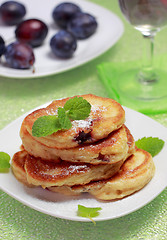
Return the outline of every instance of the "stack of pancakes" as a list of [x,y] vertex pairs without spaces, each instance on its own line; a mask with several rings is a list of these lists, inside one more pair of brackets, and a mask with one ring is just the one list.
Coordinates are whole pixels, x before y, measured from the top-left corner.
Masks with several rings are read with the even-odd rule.
[[41,186],[52,191],[72,195],[77,195],[83,192],[88,192],[99,199],[106,200],[110,200],[124,197],[144,187],[150,181],[154,174],[155,167],[151,156],[149,153],[135,147],[134,139],[128,128],[124,125],[125,119],[125,112],[121,105],[112,99],[99,97],[90,94],[80,96],[87,100],[91,105],[91,111],[89,117],[84,120],[72,120],[72,127],[68,130],[60,130],[48,136],[42,137],[34,137],[32,134],[32,126],[37,119],[42,116],[57,115],[57,109],[65,104],[70,98],[66,98],[54,101],[46,107],[35,111],[30,114],[24,119],[21,127],[20,134],[22,141],[22,150],[18,152],[13,156],[12,163],[12,170],[17,179],[26,185],[31,186]]

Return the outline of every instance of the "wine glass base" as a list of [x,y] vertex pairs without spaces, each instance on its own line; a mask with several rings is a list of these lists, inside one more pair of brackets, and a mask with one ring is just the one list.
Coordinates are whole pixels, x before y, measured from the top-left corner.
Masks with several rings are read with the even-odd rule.
[[144,113],[154,113],[167,112],[167,72],[163,71],[160,71],[160,70],[156,72],[158,77],[157,79],[153,79],[152,81],[148,82],[143,82],[143,79],[139,78],[139,70],[137,69],[133,69],[135,70],[130,70],[121,74],[118,78],[117,81],[117,91],[120,97],[120,102],[125,105],[132,108]]

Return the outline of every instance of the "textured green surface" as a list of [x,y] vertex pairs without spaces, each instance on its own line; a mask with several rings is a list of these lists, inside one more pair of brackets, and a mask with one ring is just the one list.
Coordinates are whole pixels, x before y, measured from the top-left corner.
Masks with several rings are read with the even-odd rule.
[[[159,196],[146,206],[139,210],[124,217],[112,220],[97,223],[95,227],[93,223],[83,223],[54,218],[38,212],[27,207],[7,195],[6,193],[0,192],[0,239],[16,239],[20,240],[31,239],[37,239],[42,240],[46,239],[67,240],[93,239],[98,240],[146,239],[150,240],[167,239],[166,235],[167,229],[167,188]],[[0,129],[24,113],[33,108],[46,102],[56,98],[86,93],[91,93],[103,96],[108,96],[108,94],[98,77],[96,66],[103,62],[119,62],[140,59],[141,55],[141,35],[129,25],[124,20],[121,14],[116,0],[95,0],[91,2],[97,3],[118,14],[125,23],[125,33],[118,43],[104,54],[91,62],[70,71],[50,77],[46,77],[37,79],[29,79],[23,80],[19,79],[11,79],[0,77]],[[163,29],[156,37],[156,43],[155,54],[167,53],[167,46],[166,42],[167,36],[167,29]],[[159,115],[151,115],[151,117],[167,127],[167,113]]]

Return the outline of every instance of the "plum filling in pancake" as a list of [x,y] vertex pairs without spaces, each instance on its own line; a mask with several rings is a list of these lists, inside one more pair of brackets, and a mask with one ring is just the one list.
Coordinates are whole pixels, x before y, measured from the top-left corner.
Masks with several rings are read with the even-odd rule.
[[74,141],[77,141],[79,145],[85,143],[86,141],[90,141],[91,139],[91,130],[88,132],[80,131],[78,135],[75,137],[74,136]]

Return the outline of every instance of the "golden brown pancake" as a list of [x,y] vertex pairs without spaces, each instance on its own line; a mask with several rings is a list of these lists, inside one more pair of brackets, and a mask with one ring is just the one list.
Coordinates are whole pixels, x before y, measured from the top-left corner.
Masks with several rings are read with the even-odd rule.
[[46,160],[51,160],[57,162],[60,158],[67,161],[74,162],[82,162],[94,164],[112,164],[117,162],[123,159],[125,159],[131,154],[132,154],[135,148],[135,144],[134,139],[129,130],[124,124],[122,127],[114,131],[106,138],[96,142],[88,145],[86,144],[81,147],[77,147],[68,149],[62,149],[52,148],[40,143],[28,133],[26,129],[22,125],[22,143],[26,151],[31,155],[36,157],[40,157]]
[[[91,112],[88,118],[84,120],[77,120],[72,121],[72,125],[71,129],[67,130],[61,130],[48,136],[44,137],[35,137],[37,141],[47,146],[52,148],[63,149],[71,148],[79,146],[84,143],[92,143],[107,137],[111,132],[121,127],[125,120],[125,113],[121,105],[112,99],[108,98],[99,97],[91,94],[81,95],[77,97],[82,97],[88,101],[91,105]],[[53,101],[50,105],[45,108],[40,109],[33,112],[26,117],[23,122],[22,125],[26,128],[30,135],[32,135],[32,127],[34,123],[39,117],[47,115],[56,115],[58,107],[63,107],[66,102],[69,98],[62,99]],[[22,132],[23,126],[20,133],[22,139]]]
[[91,114],[86,120],[72,121],[72,129],[59,131],[49,136],[41,137],[36,137],[32,136],[32,128],[33,124],[39,117],[49,115],[56,115],[58,107],[63,107],[68,98],[53,101],[50,105],[45,108],[37,110],[28,115],[24,120],[21,127],[20,134],[22,141],[22,150],[14,154],[12,161],[12,170],[17,179],[24,184],[30,186],[39,186],[50,189],[52,191],[70,195],[78,195],[83,192],[87,192],[101,200],[108,200],[119,199],[129,195],[141,189],[150,181],[154,174],[155,168],[151,155],[147,152],[143,150],[135,148],[135,142],[133,137],[128,128],[124,125],[125,117],[124,111],[120,104],[113,100],[108,98],[104,98],[89,94],[81,96],[91,104]]
[[23,150],[15,154],[12,161],[12,165],[13,171],[15,175],[21,182],[31,184],[37,186],[42,186],[43,188],[51,186],[55,186],[70,185],[68,186],[79,184],[84,184],[88,183],[93,180],[106,179],[114,175],[120,168],[124,161],[122,160],[114,164],[106,165],[94,165],[83,163],[85,164],[72,163],[60,160],[59,163],[57,163],[50,161],[45,161],[40,158],[36,158],[27,154],[27,152]]
[[24,168],[25,162],[27,156],[27,152],[25,151],[20,151],[16,153],[15,153],[12,159],[12,165],[11,163],[12,170],[16,178],[21,182],[26,185],[30,187],[34,186],[30,184],[27,181],[26,173]]
[[85,185],[81,185],[69,187],[70,186],[56,187],[52,187],[48,189],[52,191],[63,193],[69,195],[78,195],[83,192],[88,192],[93,195],[98,199],[103,200],[110,200],[119,199],[127,196],[143,188],[151,180],[154,175],[155,170],[155,166],[151,155],[147,152],[143,150],[136,148],[135,153],[128,158],[123,164],[119,171],[114,176],[109,179],[100,181],[95,181]]

